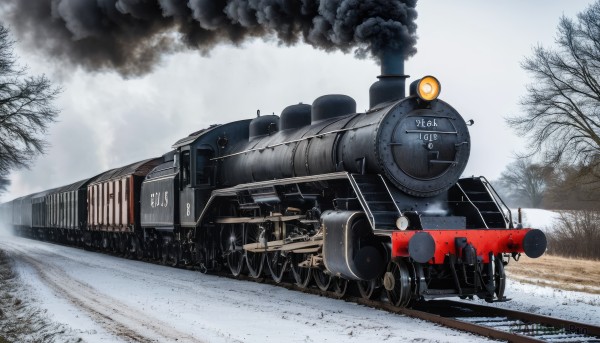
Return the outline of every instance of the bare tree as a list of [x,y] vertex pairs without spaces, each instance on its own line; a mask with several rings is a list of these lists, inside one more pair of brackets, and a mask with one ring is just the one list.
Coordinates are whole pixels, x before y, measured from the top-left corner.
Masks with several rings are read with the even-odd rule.
[[508,165],[501,175],[499,181],[503,188],[507,190],[513,201],[521,205],[534,207],[535,208],[540,206],[542,202],[546,188],[548,179],[552,173],[551,169],[538,164],[533,163],[528,159],[520,159]]
[[54,121],[59,111],[51,104],[61,90],[52,86],[50,82],[46,76],[28,76],[26,68],[17,65],[15,56],[13,51],[14,41],[10,38],[8,29],[0,25],[0,192],[5,190],[9,183],[7,177],[10,171],[19,168],[28,168],[37,155],[43,153],[46,146],[44,136],[50,123]]
[[573,165],[561,164],[553,168],[552,177],[548,179],[547,185],[544,197],[544,205],[548,208],[567,210],[592,210],[600,208],[600,180],[592,174],[598,174],[598,170],[591,170],[591,166],[581,165]]
[[560,216],[555,220],[554,227],[548,234],[548,252],[557,255],[570,257],[596,259],[600,259],[600,212],[592,210],[581,210],[577,211],[563,211],[559,212]]
[[507,119],[508,124],[530,140],[530,155],[541,153],[544,161],[548,165],[559,162],[593,164],[600,164],[600,0],[578,14],[576,21],[563,16],[560,20],[556,42],[557,48],[545,48],[541,46],[534,48],[533,55],[522,62],[522,68],[532,76],[532,83],[527,86],[527,95],[520,101],[525,114]]

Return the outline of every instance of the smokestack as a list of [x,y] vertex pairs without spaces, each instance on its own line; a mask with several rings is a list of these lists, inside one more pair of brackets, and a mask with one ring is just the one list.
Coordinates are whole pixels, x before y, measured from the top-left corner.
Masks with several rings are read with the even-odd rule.
[[370,109],[382,103],[401,99],[405,97],[405,81],[408,76],[404,74],[404,53],[399,49],[386,49],[379,55],[381,66],[381,75],[377,77],[380,79],[370,87]]

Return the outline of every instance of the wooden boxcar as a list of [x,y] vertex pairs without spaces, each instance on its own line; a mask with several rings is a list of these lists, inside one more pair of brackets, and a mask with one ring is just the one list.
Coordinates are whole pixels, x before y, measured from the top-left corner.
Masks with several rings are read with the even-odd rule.
[[87,185],[95,178],[88,178],[66,186],[60,187],[49,192],[46,196],[47,214],[48,218],[47,223],[47,227],[54,229],[64,229],[68,230],[75,229],[82,229],[86,228],[86,224],[87,218],[86,214],[87,202]]
[[161,162],[161,158],[154,158],[134,163],[120,168],[113,169],[101,174],[89,184],[87,188],[88,202],[88,229],[94,231],[104,231],[133,232],[136,227],[139,227],[140,217],[140,203],[139,205],[141,184],[146,174]]
[[15,199],[11,202],[13,203],[12,210],[12,224],[13,228],[18,229],[22,224],[21,217],[21,210],[22,204],[24,197],[20,197]]
[[49,190],[35,194],[32,198],[32,228],[37,229],[45,229],[47,226],[47,218],[46,206],[47,208],[46,195],[54,190]]
[[2,229],[6,230],[10,230],[12,228],[13,220],[13,201],[9,201],[0,205],[0,225],[2,225]]

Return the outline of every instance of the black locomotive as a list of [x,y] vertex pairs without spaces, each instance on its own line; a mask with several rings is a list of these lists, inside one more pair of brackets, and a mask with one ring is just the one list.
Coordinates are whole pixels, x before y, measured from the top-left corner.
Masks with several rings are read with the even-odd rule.
[[412,83],[407,97],[402,57],[391,50],[382,58],[382,74],[370,90],[370,111],[357,113],[355,100],[343,95],[325,95],[315,100],[312,105],[299,104],[286,107],[279,116],[268,115],[210,127],[192,134],[174,143],[172,151],[159,158],[138,162],[65,187],[24,197],[2,205],[1,216],[22,234],[48,239],[66,241],[99,249],[109,249],[140,258],[162,259],[165,263],[195,265],[203,271],[229,269],[233,275],[246,273],[255,278],[267,273],[278,282],[289,276],[301,287],[308,287],[313,280],[322,290],[332,289],[341,296],[345,294],[349,283],[355,282],[362,296],[372,298],[385,288],[390,303],[404,307],[413,300],[443,296],[477,296],[490,300],[504,300],[504,269],[509,257],[523,252],[532,257],[539,257],[547,247],[545,237],[540,230],[514,228],[510,212],[484,177],[460,178],[468,161],[471,144],[467,124],[456,110],[438,98],[441,88],[436,78],[427,76]]

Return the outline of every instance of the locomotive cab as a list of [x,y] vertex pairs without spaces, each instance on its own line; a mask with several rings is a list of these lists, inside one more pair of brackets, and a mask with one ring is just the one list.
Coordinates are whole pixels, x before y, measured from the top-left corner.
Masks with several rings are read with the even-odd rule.
[[214,156],[214,152],[211,147],[206,145],[195,148],[189,146],[181,147],[178,155],[180,156],[180,170],[179,172],[180,188],[182,190],[187,187],[190,188],[214,188],[215,176],[215,163],[212,159]]
[[214,153],[213,149],[208,146],[201,146],[195,150],[195,157],[193,161],[193,171],[194,169],[192,187],[201,188],[210,188],[214,187],[215,175],[214,176],[216,162],[212,158],[214,157]]

